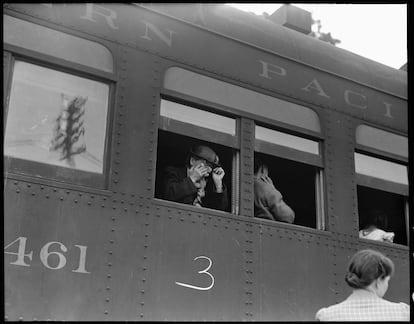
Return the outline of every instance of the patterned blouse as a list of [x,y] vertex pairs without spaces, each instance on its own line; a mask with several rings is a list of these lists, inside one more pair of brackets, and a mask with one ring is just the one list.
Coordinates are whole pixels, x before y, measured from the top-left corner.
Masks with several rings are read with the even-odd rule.
[[316,320],[321,321],[409,321],[410,316],[409,305],[402,303],[396,303],[387,301],[379,297],[375,294],[366,290],[356,289],[345,301],[319,310],[316,314]]

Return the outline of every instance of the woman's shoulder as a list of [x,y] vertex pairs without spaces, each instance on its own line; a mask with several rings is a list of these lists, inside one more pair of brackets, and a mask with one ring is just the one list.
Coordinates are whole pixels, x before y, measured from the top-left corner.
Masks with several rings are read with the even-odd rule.
[[320,309],[317,312],[315,318],[316,316],[316,320],[319,320],[324,317],[324,316],[326,312],[329,307],[324,307]]
[[408,304],[401,302],[393,302],[383,299],[381,299],[381,300],[384,305],[385,306],[394,308],[399,309],[403,311],[409,311],[410,306]]
[[409,320],[410,314],[410,307],[408,304],[401,302],[393,302],[385,300],[381,300],[383,301],[383,305],[381,305],[381,311],[386,314],[387,314],[393,318],[393,319],[398,320],[404,321]]
[[340,312],[343,307],[343,303],[344,305],[345,301],[338,303],[330,306],[324,307],[317,311],[316,316],[316,320],[323,321],[328,321],[332,320],[332,315],[334,319],[339,312],[340,314]]
[[362,301],[355,300],[351,298],[337,304],[322,308],[316,313],[315,317],[317,321],[362,320],[377,320],[380,318],[387,320],[392,320],[405,321],[409,320],[409,305],[401,302],[392,302],[384,300],[380,298],[376,299],[366,300],[362,303],[367,309],[366,311],[361,313],[361,305],[355,308],[355,306]]

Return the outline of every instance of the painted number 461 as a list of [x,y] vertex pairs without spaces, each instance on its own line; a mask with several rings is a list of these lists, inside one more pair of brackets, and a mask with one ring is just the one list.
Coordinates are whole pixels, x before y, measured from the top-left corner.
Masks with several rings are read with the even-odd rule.
[[[65,256],[63,253],[55,251],[48,251],[52,246],[56,246],[63,252],[67,252],[67,247],[63,244],[56,241],[46,243],[41,249],[40,252],[40,259],[43,265],[49,269],[53,270],[57,270],[61,269],[65,266],[67,261]],[[33,251],[26,253],[26,245],[27,237],[19,237],[4,248],[4,254],[16,255],[17,259],[9,264],[30,267],[30,264],[26,263],[26,260],[32,261],[33,255]],[[90,273],[85,269],[86,257],[87,246],[75,245],[75,247],[79,248],[79,261],[77,269],[71,271],[73,272],[80,273]],[[53,255],[58,258],[58,264],[54,266],[49,264],[49,257]],[[5,250],[14,244],[18,244],[17,252],[10,252]]]

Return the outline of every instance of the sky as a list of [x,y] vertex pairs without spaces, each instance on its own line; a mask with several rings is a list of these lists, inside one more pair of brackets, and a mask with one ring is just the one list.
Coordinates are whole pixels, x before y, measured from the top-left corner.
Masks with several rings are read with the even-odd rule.
[[[311,12],[313,20],[319,19],[322,25],[321,32],[327,33],[330,32],[332,37],[341,41],[336,46],[347,50],[385,65],[398,69],[407,62],[407,4],[313,4],[305,3],[297,4],[293,3],[291,4]],[[260,15],[264,12],[271,14],[281,6],[281,3],[227,3],[230,5],[242,10]]]

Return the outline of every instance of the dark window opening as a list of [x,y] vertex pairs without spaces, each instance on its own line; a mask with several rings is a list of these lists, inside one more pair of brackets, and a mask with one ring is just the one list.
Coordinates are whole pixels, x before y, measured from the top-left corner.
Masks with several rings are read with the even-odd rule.
[[392,232],[395,234],[393,242],[398,244],[407,245],[406,214],[405,210],[406,202],[406,198],[405,196],[361,186],[357,186],[359,222],[360,230],[367,228],[371,224],[371,220],[375,214],[379,214],[384,215],[384,219],[380,221],[383,223],[376,227],[382,226],[381,230],[388,232]]
[[[227,190],[228,208],[224,211],[231,212],[232,182],[232,162],[234,150],[228,147],[222,145],[201,140],[162,130],[158,130],[158,142],[157,157],[156,172],[155,195],[156,198],[165,199],[164,194],[163,182],[165,169],[169,166],[178,167],[186,167],[187,158],[190,148],[195,145],[204,145],[210,147],[218,155],[220,163],[225,172],[223,182]],[[213,182],[210,178],[207,182]]]
[[293,224],[316,228],[316,209],[315,178],[318,169],[313,166],[260,153],[255,153],[255,158],[258,158],[268,165],[269,175],[276,189],[282,194],[284,202],[295,212],[295,218]]

